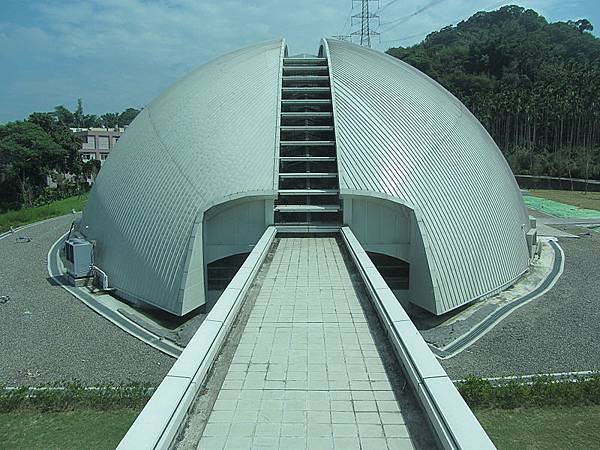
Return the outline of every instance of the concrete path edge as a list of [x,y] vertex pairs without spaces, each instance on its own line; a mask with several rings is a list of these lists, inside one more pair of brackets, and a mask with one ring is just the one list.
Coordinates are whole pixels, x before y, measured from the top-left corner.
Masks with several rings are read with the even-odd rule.
[[276,234],[276,228],[270,225],[264,233],[240,269],[229,284],[178,359],[119,444],[117,449],[169,449],[178,435],[194,399],[201,388],[232,326],[243,303],[245,296],[268,253]]
[[554,260],[552,269],[546,278],[541,281],[536,288],[518,299],[502,307],[495,311],[473,328],[452,342],[441,348],[437,347],[432,344],[428,344],[432,352],[440,359],[447,359],[455,356],[476,342],[517,309],[538,298],[550,290],[556,283],[564,271],[564,263],[565,259],[563,250],[555,240],[548,240],[554,252]]
[[412,386],[425,412],[440,443],[444,449],[495,449],[494,445],[479,422],[463,399],[450,379],[410,319],[400,303],[395,297],[352,232],[349,227],[342,227],[340,232],[352,258],[357,267],[380,319]]
[[59,251],[61,246],[64,242],[68,233],[64,233],[53,245],[48,252],[47,260],[48,272],[52,280],[91,309],[105,318],[126,332],[147,344],[168,355],[177,358],[181,353],[183,348],[173,342],[166,340],[155,334],[145,329],[139,325],[107,307],[100,302],[92,295],[79,288],[64,283],[62,279],[63,274],[60,268],[59,259]]

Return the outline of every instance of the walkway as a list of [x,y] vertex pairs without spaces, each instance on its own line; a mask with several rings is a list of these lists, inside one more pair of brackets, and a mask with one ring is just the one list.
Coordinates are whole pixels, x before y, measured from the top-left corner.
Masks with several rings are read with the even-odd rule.
[[205,449],[238,448],[329,449],[411,449],[426,440],[431,445],[428,430],[408,389],[401,392],[406,385],[391,350],[386,354],[384,339],[364,291],[357,290],[335,237],[291,237],[281,239],[269,266],[221,389],[209,417],[198,448]]

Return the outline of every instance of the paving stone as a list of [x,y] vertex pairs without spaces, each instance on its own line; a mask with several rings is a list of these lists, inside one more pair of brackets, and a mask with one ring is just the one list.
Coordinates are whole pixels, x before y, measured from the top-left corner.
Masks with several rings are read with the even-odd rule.
[[307,419],[309,423],[324,423],[331,424],[331,416],[330,411],[308,411],[307,414]]
[[200,441],[198,447],[199,450],[209,449],[222,450],[225,446],[227,440],[227,436],[215,437],[203,436]]
[[387,450],[388,448],[387,443],[385,438],[360,438],[360,444],[362,450]]
[[225,447],[226,450],[248,450],[252,448],[252,437],[246,437],[230,436],[227,440]]
[[388,438],[387,440],[388,450],[412,450],[415,448],[411,440],[407,438]]
[[265,449],[276,449],[280,448],[279,445],[279,437],[269,436],[255,436],[252,442],[252,449],[260,450]]
[[292,437],[304,437],[306,434],[306,425],[303,423],[281,423],[281,436]]
[[387,448],[386,439],[391,439],[396,447],[411,443],[397,402],[364,312],[356,289],[335,239],[288,238],[280,240],[243,332],[220,393],[211,413],[201,442],[215,443],[214,448],[235,448],[330,449]]
[[362,437],[384,437],[384,433],[382,425],[377,424],[362,424],[358,424],[359,435]]
[[280,448],[287,450],[305,450],[307,443],[307,439],[303,437],[284,437],[282,436],[280,440]]
[[255,436],[279,436],[281,431],[281,423],[256,423]]
[[348,437],[349,438],[341,437],[334,437],[334,448],[337,450],[360,450],[360,442],[357,438],[353,437],[352,438]]
[[231,427],[231,423],[214,422],[209,422],[205,427],[203,432],[203,436],[212,437],[218,437],[227,436]]
[[380,415],[376,412],[355,412],[357,423],[372,424],[377,424],[381,423]]
[[335,423],[332,425],[333,437],[353,437],[358,436],[358,429],[355,423]]
[[409,434],[408,430],[406,426],[402,424],[403,425],[384,425],[384,432],[386,437],[403,438],[409,438]]
[[356,423],[356,419],[354,413],[352,412],[340,412],[332,411],[331,413],[332,419],[332,423],[334,424],[338,423],[342,424],[351,423]]
[[241,422],[239,423],[233,422],[229,430],[229,435],[236,437],[242,437],[253,436],[254,430],[256,425],[255,423]]

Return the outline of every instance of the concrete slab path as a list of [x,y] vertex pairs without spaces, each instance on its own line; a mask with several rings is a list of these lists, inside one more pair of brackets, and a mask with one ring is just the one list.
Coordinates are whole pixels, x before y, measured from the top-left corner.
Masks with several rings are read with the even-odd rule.
[[266,274],[235,353],[199,444],[200,449],[244,448],[327,449],[413,449],[424,436],[415,436],[409,424],[415,421],[415,407],[407,407],[398,399],[411,395],[400,373],[389,375],[389,361],[384,361],[363,306],[365,293],[356,289],[337,240],[333,237],[293,237],[281,239]]

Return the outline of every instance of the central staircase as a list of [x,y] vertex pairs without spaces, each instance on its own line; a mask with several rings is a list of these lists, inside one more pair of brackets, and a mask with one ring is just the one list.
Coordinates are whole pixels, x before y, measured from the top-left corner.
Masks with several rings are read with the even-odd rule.
[[284,58],[282,84],[280,132],[279,183],[278,197],[274,205],[275,223],[282,225],[333,225],[340,224],[342,220],[333,116],[329,72],[326,58]]

